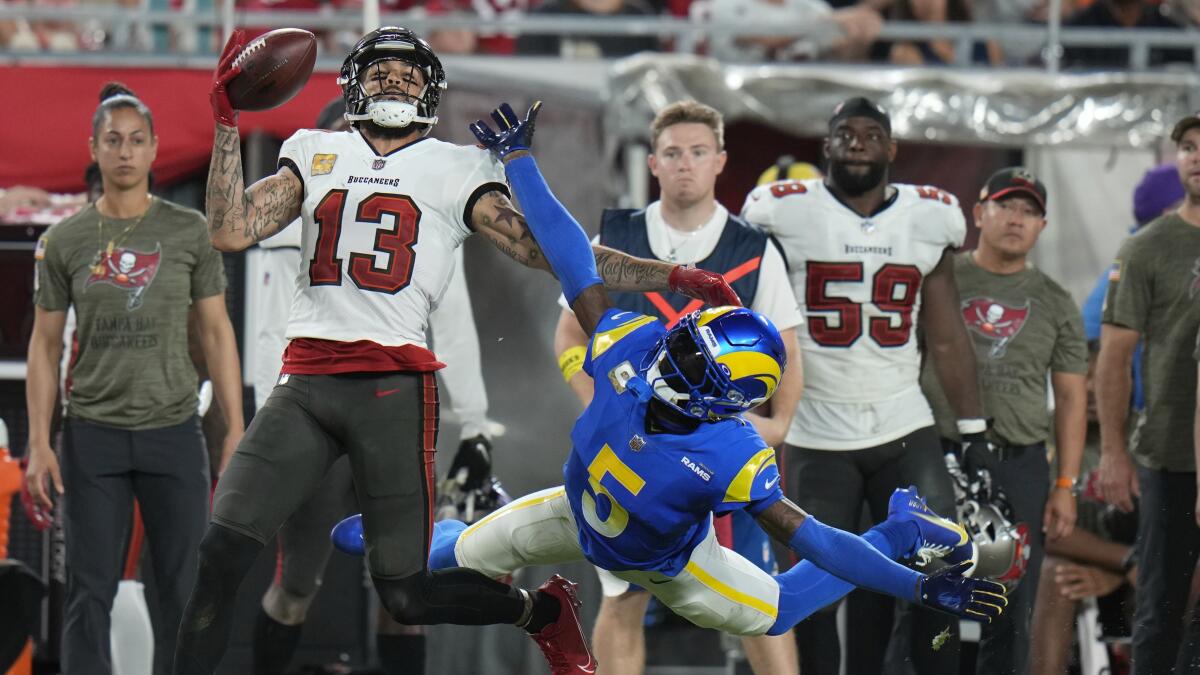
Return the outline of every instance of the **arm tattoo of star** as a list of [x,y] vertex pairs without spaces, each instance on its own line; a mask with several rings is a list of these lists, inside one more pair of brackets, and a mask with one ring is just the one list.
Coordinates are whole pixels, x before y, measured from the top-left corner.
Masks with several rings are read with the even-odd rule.
[[476,208],[475,223],[476,229],[485,235],[500,250],[519,263],[526,266],[542,266],[540,262],[544,255],[529,229],[525,218],[512,204],[508,197],[500,191],[493,191],[484,195]]

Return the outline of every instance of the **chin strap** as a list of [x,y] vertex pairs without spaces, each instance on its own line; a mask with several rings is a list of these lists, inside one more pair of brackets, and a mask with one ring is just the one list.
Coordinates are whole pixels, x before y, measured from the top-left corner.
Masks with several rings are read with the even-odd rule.
[[427,124],[430,128],[438,122],[437,116],[427,117],[418,115],[417,107],[413,103],[402,101],[376,101],[369,104],[364,114],[355,114],[347,113],[344,118],[350,122],[364,121],[369,120],[382,127],[395,128],[402,128],[414,123]]

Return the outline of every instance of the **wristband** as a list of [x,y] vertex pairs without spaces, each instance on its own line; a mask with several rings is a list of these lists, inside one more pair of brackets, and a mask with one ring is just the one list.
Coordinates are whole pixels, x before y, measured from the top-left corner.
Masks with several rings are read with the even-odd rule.
[[1074,492],[1077,484],[1077,479],[1069,476],[1060,476],[1055,480],[1054,487],[1059,489],[1063,489]]
[[980,434],[987,431],[987,420],[982,418],[970,418],[966,419],[959,419],[956,423],[958,433],[962,436],[970,434]]
[[569,383],[575,374],[582,369],[586,354],[586,348],[582,346],[574,346],[565,350],[559,355],[558,362],[564,380]]

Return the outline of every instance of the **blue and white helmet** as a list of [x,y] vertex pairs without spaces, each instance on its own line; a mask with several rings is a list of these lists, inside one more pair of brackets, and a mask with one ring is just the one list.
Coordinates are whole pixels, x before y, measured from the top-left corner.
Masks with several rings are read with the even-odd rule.
[[713,420],[738,415],[767,401],[775,392],[786,366],[786,353],[783,341],[776,327],[763,315],[746,308],[726,306],[697,311],[685,317],[663,337],[642,366],[641,371],[657,398],[688,417],[700,420]]

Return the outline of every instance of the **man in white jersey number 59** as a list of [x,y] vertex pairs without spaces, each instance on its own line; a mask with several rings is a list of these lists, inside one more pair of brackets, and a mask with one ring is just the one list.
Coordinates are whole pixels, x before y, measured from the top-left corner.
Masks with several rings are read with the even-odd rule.
[[[347,103],[348,132],[302,130],[283,143],[277,173],[245,188],[236,119],[224,86],[239,71],[233,61],[244,45],[240,33],[232,35],[216,70],[211,97],[216,127],[207,191],[210,238],[219,250],[239,251],[278,231],[298,216],[302,219],[302,264],[290,316],[281,379],[257,415],[216,489],[211,525],[201,544],[197,580],[181,626],[175,673],[212,675],[227,646],[237,588],[262,546],[314,490],[335,458],[348,454],[363,521],[368,566],[383,606],[401,624],[515,624],[526,629],[544,651],[555,673],[593,673],[595,665],[579,627],[573,585],[556,575],[535,591],[512,588],[469,569],[428,570],[426,561],[432,526],[438,399],[434,372],[443,366],[425,345],[428,315],[449,284],[455,249],[476,230],[520,264],[549,271],[543,250],[510,200],[502,165],[485,150],[427,138],[447,76],[429,44],[404,28],[384,27],[367,34],[346,57],[338,80]],[[595,252],[599,277],[615,289],[672,289],[721,305],[738,299],[717,274],[634,258],[600,247]]]
[[[782,245],[791,264],[791,279],[807,323],[798,331],[805,375],[804,389],[785,444],[785,487],[820,519],[836,527],[857,532],[862,502],[867,500],[873,523],[886,519],[888,497],[895,488],[916,485],[934,511],[953,514],[956,503],[932,413],[919,385],[921,353],[917,339],[918,318],[924,345],[951,400],[971,456],[987,451],[972,345],[960,318],[951,252],[963,244],[966,223],[956,198],[936,188],[888,183],[888,169],[896,154],[889,116],[873,102],[857,96],[841,103],[833,113],[824,147],[829,169],[827,178],[773,183],[753,189],[744,205],[742,217],[769,229]],[[797,626],[803,674],[838,673],[839,654],[834,612],[824,611]],[[957,672],[957,639],[934,652],[931,641],[949,622],[916,610],[911,653],[917,673]],[[878,671],[878,665],[848,663],[850,672]],[[891,645],[905,656],[907,645]],[[848,660],[862,658],[851,650]]]

